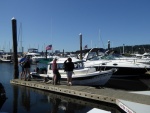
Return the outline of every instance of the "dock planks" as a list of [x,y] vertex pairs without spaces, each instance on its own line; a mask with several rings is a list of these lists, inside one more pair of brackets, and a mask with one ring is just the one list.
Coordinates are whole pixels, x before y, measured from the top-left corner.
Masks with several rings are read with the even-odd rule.
[[31,81],[26,81],[18,79],[13,79],[9,81],[12,84],[21,85],[23,86],[35,88],[48,91],[56,92],[65,94],[75,96],[86,98],[98,101],[106,102],[108,103],[117,104],[117,100],[120,99],[128,101],[130,101],[143,104],[150,105],[150,96],[148,95],[144,95],[132,93],[130,93],[130,91],[116,89],[110,88],[103,87],[105,88],[99,88],[87,86],[77,86],[79,85],[71,86],[67,86],[65,82],[61,82],[61,85],[56,85],[48,84],[44,83],[39,80],[34,79]]

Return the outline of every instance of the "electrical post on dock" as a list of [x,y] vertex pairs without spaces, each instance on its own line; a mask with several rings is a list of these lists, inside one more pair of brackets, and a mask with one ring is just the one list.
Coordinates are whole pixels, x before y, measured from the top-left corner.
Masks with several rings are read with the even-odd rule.
[[17,23],[15,18],[14,17],[11,19],[12,23],[12,31],[13,45],[13,57],[14,71],[14,79],[18,78],[19,76],[18,65],[18,61],[17,48],[17,24],[16,26]]

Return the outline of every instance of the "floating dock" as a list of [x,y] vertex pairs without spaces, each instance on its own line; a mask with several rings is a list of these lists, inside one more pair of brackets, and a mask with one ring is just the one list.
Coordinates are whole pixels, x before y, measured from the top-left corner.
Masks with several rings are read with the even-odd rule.
[[[11,85],[12,84],[20,85],[28,87],[49,91],[66,94],[67,95],[75,96],[85,98],[91,99],[97,101],[105,102],[113,104],[115,104],[128,113],[149,113],[150,109],[150,92],[149,90],[145,91],[130,91],[117,89],[106,87],[100,87],[82,86],[77,86],[79,85],[71,86],[67,86],[66,83],[61,81],[61,85],[57,85],[47,84],[43,82],[40,81],[42,80],[34,79],[30,81],[26,81],[18,79],[17,79],[10,80]],[[149,83],[146,79],[143,83],[147,83],[147,87],[150,87],[150,81]],[[112,82],[111,80],[110,83]],[[126,83],[125,85],[127,85]]]

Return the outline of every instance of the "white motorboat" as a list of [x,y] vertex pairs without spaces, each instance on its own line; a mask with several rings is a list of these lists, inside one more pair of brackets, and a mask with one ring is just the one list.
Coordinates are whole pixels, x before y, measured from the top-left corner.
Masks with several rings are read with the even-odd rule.
[[[103,70],[99,71],[96,71],[96,68],[92,67],[85,68],[82,60],[76,59],[77,58],[72,58],[72,62],[73,62],[75,67],[74,72],[72,78],[72,84],[75,85],[93,85],[91,86],[96,85],[105,85],[111,77],[114,72],[117,71],[115,68],[113,69],[102,71]],[[65,81],[67,80],[67,76],[65,71],[64,73],[64,61],[68,58],[60,58],[57,60],[57,64],[59,71],[59,72],[61,76],[61,81]],[[47,77],[51,79],[52,79],[53,75],[52,66],[53,61],[51,62],[50,62],[47,68],[47,74],[43,74],[35,72],[31,72],[31,75],[34,77]]]
[[28,49],[28,51],[25,55],[30,57],[33,63],[34,62],[39,62],[41,60],[46,59],[46,57],[41,55],[38,51],[38,49],[33,48],[29,48],[31,49]]
[[145,52],[142,56],[142,58],[150,58],[150,53]]
[[150,65],[136,62],[134,60],[130,61],[132,60],[125,60],[115,59],[112,57],[108,55],[109,56],[96,56],[84,62],[85,67],[95,67],[97,71],[98,70],[102,70],[107,69],[116,68],[119,70],[115,72],[112,77],[127,77],[136,76],[143,75],[148,71],[150,70]]
[[120,57],[117,59],[123,59],[121,58],[132,61],[134,60],[134,62],[142,63],[146,64],[150,64],[150,53],[145,53],[143,54],[132,54],[132,57]]
[[150,57],[144,55],[144,54],[140,57],[131,57],[119,56],[115,57],[117,56],[113,56],[113,59],[121,60],[125,60],[129,62],[135,62],[139,63],[150,64]]
[[0,56],[0,62],[12,62],[13,58],[12,59],[12,55],[8,54],[4,54]]
[[0,62],[12,62],[13,58],[12,59],[12,55],[5,53],[4,50],[0,50]]

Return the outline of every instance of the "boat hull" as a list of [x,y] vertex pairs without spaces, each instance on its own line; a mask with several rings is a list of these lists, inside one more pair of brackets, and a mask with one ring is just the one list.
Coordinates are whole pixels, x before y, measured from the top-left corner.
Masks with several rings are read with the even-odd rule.
[[[141,76],[145,74],[146,74],[147,71],[150,70],[148,67],[148,69],[146,68],[138,68],[124,67],[115,67],[119,70],[115,72],[114,72],[112,76],[112,78],[116,77],[120,78],[118,77],[130,77],[137,76]],[[97,71],[100,70],[108,70],[112,68],[113,67],[106,66],[108,67],[103,66],[97,67],[98,66],[95,67]]]
[[125,62],[126,61],[122,62],[118,62],[114,60],[115,61],[104,61],[106,62],[102,61],[104,62],[100,61],[99,62],[97,61],[98,62],[94,61],[96,62],[85,63],[86,67],[91,67],[89,66],[96,68],[97,71],[102,70],[108,70],[113,68],[117,68],[119,70],[117,71],[114,73],[113,73],[112,77],[128,77],[139,76],[143,75],[148,71],[150,70],[150,65],[146,65],[146,64],[139,63]]
[[112,72],[108,73],[99,74],[91,77],[85,77],[81,79],[80,77],[80,79],[78,78],[79,79],[73,78],[72,84],[79,85],[83,85],[96,86],[94,85],[98,86],[105,85],[111,77],[112,76]]
[[[79,75],[73,74],[72,77],[72,84],[75,85],[80,85],[95,86],[101,86],[106,84],[111,77],[115,70],[116,71],[115,69],[114,69],[109,69],[111,70],[103,71],[97,71],[93,73],[89,73],[84,75],[83,73],[83,75]],[[52,76],[54,75],[42,74],[38,74],[35,72],[33,72],[30,74],[34,77],[39,78],[47,78],[51,80],[52,80]],[[61,81],[67,81],[67,76],[66,74],[62,74],[61,77]]]

